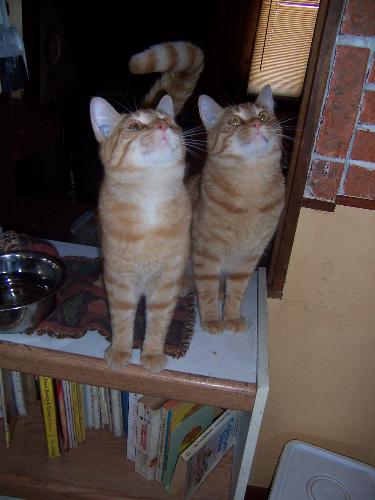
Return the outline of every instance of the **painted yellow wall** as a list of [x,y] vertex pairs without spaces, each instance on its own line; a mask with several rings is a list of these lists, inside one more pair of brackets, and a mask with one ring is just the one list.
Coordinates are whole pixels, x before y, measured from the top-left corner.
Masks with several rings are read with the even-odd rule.
[[375,211],[336,206],[334,214],[305,209],[301,211],[288,272],[283,300],[270,299],[268,303],[269,313],[270,384],[270,392],[250,481],[254,485],[268,487],[270,483],[284,444],[291,439],[300,439],[375,465]]

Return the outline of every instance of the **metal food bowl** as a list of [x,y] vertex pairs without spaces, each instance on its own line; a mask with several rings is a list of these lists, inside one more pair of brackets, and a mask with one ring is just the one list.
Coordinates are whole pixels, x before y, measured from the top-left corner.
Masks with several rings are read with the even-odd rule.
[[0,333],[23,333],[31,331],[54,309],[56,293],[63,283],[65,276],[65,266],[60,259],[38,252],[19,251],[19,252],[0,253]]

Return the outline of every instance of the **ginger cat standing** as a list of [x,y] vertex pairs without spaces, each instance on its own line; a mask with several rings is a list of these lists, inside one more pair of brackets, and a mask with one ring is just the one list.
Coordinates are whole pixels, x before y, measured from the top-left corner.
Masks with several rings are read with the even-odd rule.
[[[220,334],[225,328],[234,332],[244,331],[247,327],[245,319],[241,315],[241,305],[250,277],[275,230],[284,204],[284,180],[280,169],[281,147],[281,129],[275,118],[271,88],[266,84],[255,102],[222,108],[208,96],[200,96],[199,101],[199,112],[207,133],[207,157],[202,174],[199,201],[194,209],[192,235],[194,277],[198,298],[202,328],[213,334]],[[225,292],[224,308],[222,313],[219,304],[219,290],[220,280],[224,280]]]
[[[100,145],[100,152],[105,174],[100,191],[98,208],[101,230],[101,239],[104,269],[104,281],[108,297],[112,329],[112,344],[106,353],[106,362],[113,370],[120,371],[131,361],[135,315],[139,299],[144,293],[146,300],[146,334],[141,357],[142,366],[151,371],[159,371],[165,366],[164,342],[176,304],[181,280],[189,253],[190,240],[191,204],[183,183],[185,168],[185,144],[182,132],[173,119],[174,111],[179,110],[192,91],[203,67],[203,55],[200,49],[189,43],[176,42],[157,45],[131,58],[130,68],[133,73],[164,72],[162,79],[157,82],[146,98],[147,106],[167,91],[172,97],[164,95],[155,109],[145,109],[125,114],[118,114],[107,101],[93,97],[90,107],[91,120],[95,135]],[[188,82],[184,85],[184,74]]]

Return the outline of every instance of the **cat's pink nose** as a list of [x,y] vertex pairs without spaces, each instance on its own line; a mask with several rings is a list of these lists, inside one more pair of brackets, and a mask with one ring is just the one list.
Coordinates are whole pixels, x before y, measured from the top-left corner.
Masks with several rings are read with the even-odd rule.
[[156,129],[160,129],[160,130],[164,131],[168,128],[168,124],[163,120],[157,120],[154,125]]
[[258,131],[261,125],[261,121],[257,119],[254,119],[252,123],[252,126],[256,128]]

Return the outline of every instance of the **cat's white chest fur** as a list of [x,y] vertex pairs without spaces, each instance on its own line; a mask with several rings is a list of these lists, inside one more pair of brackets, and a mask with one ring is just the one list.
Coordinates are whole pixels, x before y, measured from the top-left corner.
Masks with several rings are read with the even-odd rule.
[[160,200],[157,199],[157,197],[153,197],[148,196],[144,201],[142,209],[143,215],[143,219],[144,223],[148,226],[154,226],[160,224]]

